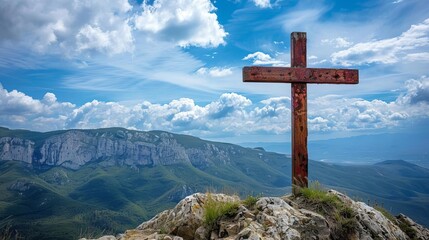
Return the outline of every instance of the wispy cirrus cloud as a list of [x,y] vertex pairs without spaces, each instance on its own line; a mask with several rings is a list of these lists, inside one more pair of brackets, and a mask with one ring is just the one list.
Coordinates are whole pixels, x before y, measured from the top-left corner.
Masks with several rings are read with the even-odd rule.
[[348,41],[347,38],[339,37],[332,39],[323,39],[321,40],[322,44],[327,44],[332,45],[336,48],[344,48],[349,47],[353,45],[353,42]]
[[422,53],[417,51],[426,52],[429,45],[429,19],[426,19],[421,23],[413,25],[399,36],[380,40],[375,40],[368,42],[358,43],[347,49],[336,52],[331,55],[332,61],[333,63],[345,66],[369,64],[373,63],[390,64],[396,63],[402,59],[415,57],[422,56]]
[[198,74],[203,75],[208,75],[212,77],[223,77],[228,76],[233,74],[232,69],[233,68],[223,67],[225,68],[219,67],[215,67],[209,68],[203,67],[197,70],[197,72]]
[[206,76],[194,73],[206,64],[186,51],[186,47],[210,48],[225,45],[227,33],[219,22],[216,13],[216,9],[210,0],[199,0],[171,1],[159,0],[140,3],[131,3],[126,0],[92,1],[87,3],[60,0],[53,3],[44,0],[13,2],[0,0],[2,7],[0,11],[0,26],[2,30],[0,34],[0,67],[7,69],[26,69],[35,70],[54,69],[61,73],[52,77],[53,85],[79,90],[115,92],[117,97],[122,92],[132,92],[149,83],[151,88],[155,83],[177,85],[187,89],[208,92],[224,88],[221,80],[215,84],[209,79],[230,76],[233,72],[231,67],[214,68],[208,69]]
[[407,54],[404,58],[405,60],[413,62],[416,61],[422,61],[429,62],[429,52],[422,52],[418,53],[413,53]]

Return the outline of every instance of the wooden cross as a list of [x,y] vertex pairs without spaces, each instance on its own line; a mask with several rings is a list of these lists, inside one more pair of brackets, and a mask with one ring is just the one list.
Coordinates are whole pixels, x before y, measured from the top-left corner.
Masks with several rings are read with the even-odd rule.
[[308,134],[307,125],[307,83],[326,84],[356,84],[359,82],[357,69],[333,69],[311,68],[306,68],[307,63],[306,58],[306,32],[293,32],[291,35],[291,67],[258,67],[256,66],[243,68],[243,82],[268,82],[291,83],[291,89],[292,145],[292,183],[294,195],[296,193],[296,187],[308,187],[308,159],[307,138]]

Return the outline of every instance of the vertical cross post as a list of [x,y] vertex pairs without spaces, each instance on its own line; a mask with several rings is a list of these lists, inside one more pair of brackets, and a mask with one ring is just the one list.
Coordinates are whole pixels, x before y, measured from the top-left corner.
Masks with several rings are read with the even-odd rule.
[[[293,193],[296,194],[296,187],[308,187],[308,159],[307,138],[308,134],[307,123],[307,83],[291,83],[291,105],[292,113],[291,111],[292,122],[291,126],[292,140],[292,147],[291,151],[292,163],[292,185]],[[292,68],[296,67],[305,68],[307,67],[306,52],[306,32],[293,32],[291,35],[291,66]]]
[[320,84],[358,84],[359,80],[359,74],[357,69],[339,69],[317,68],[307,68],[306,55],[306,32],[293,32],[291,35],[291,67],[267,67],[255,66],[243,68],[243,82],[254,82],[291,83],[291,105],[292,125],[291,129],[292,139],[292,185],[293,193],[296,194],[299,187],[308,187],[308,159],[307,138],[308,134],[307,123],[307,83]]

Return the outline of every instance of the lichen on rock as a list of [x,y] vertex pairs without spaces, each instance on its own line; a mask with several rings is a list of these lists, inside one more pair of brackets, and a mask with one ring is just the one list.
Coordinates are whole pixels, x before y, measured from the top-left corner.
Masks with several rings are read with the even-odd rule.
[[[230,196],[223,194],[208,194],[196,193],[185,198],[177,204],[175,208],[161,212],[150,220],[141,224],[137,228],[118,235],[116,239],[120,240],[143,239],[157,239],[162,240],[173,239],[178,240],[229,239],[276,240],[295,239],[338,239],[336,227],[331,221],[330,217],[305,208],[301,198],[290,195],[282,198],[276,197],[261,197],[251,209],[246,207],[244,203],[236,196]],[[429,230],[417,224],[404,215],[400,215],[397,220],[391,221],[380,212],[364,203],[354,201],[345,195],[331,189],[327,194],[333,195],[356,214],[350,215],[356,222],[345,239],[389,239],[393,240],[408,239],[429,239]],[[207,202],[211,199],[220,203],[231,202],[236,202],[240,203],[233,213],[226,214],[217,219],[214,226],[209,226],[205,223],[204,218]],[[413,235],[406,235],[398,223],[408,226]]]

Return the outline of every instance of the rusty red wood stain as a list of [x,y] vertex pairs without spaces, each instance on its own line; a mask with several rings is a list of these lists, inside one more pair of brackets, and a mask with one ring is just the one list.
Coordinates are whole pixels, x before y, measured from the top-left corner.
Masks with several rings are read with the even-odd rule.
[[308,158],[307,139],[308,135],[307,120],[307,83],[324,84],[357,84],[359,80],[358,70],[354,69],[335,69],[313,68],[306,68],[307,63],[306,58],[307,53],[306,40],[306,33],[302,32],[293,32],[291,35],[291,67],[261,67],[255,66],[243,68],[243,82],[269,82],[292,83],[291,87],[292,135],[292,182],[294,193],[296,193],[295,186],[302,187],[308,187]]
[[305,83],[328,84],[357,84],[359,81],[358,70],[354,69],[333,69],[315,68],[293,67],[289,68],[285,67],[243,67],[243,82],[271,82],[294,83]]

